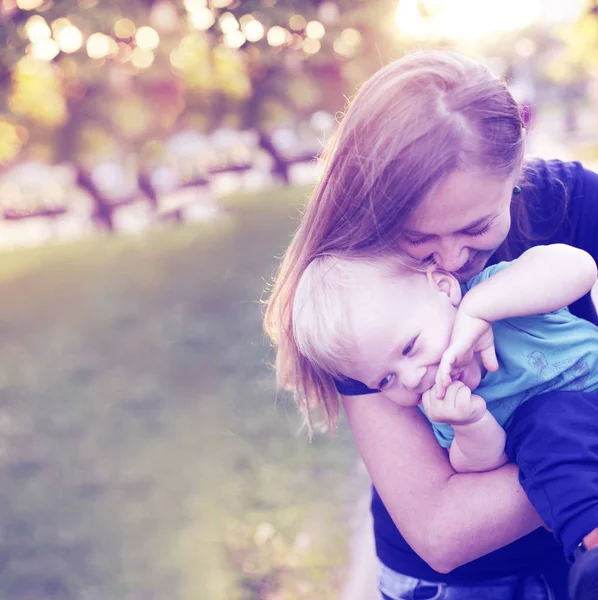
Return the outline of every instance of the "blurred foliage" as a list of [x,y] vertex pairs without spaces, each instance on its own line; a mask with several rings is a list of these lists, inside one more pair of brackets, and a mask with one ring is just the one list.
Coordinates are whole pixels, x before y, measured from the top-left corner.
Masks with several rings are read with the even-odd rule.
[[0,148],[0,164],[12,161],[22,147],[33,159],[42,145],[55,161],[92,161],[105,153],[105,137],[112,139],[121,156],[131,152],[143,155],[144,145],[190,126],[208,132],[222,125],[267,130],[280,125],[294,126],[321,108],[334,114],[363,79],[380,66],[380,56],[393,57],[401,47],[388,23],[396,4],[390,0],[383,0],[372,5],[365,1],[333,0],[295,2],[288,0],[217,0],[208,4],[199,0],[30,0],[4,0],[4,12],[0,22],[0,37],[4,42],[0,57],[0,116],[5,124],[11,124],[20,143],[4,143]]
[[[0,168],[21,160],[67,162],[86,172],[106,158],[147,174],[163,165],[174,167],[185,181],[205,175],[205,164],[181,167],[166,149],[168,140],[178,133],[192,131],[208,134],[220,128],[257,129],[264,140],[278,127],[305,131],[313,115],[321,111],[335,116],[360,84],[383,64],[415,46],[452,46],[493,60],[511,81],[530,83],[559,98],[574,95],[598,72],[598,11],[595,0],[587,0],[587,9],[578,22],[561,31],[539,24],[478,40],[473,48],[464,40],[406,38],[397,28],[397,0],[210,0],[2,0],[4,9],[0,21],[0,127],[4,135],[0,143]],[[316,132],[318,139],[325,139],[325,131]]]
[[592,0],[588,4],[588,10],[581,18],[571,25],[562,29],[561,34],[564,45],[561,53],[552,61],[549,71],[556,81],[563,84],[574,84],[579,83],[598,73],[598,5]]

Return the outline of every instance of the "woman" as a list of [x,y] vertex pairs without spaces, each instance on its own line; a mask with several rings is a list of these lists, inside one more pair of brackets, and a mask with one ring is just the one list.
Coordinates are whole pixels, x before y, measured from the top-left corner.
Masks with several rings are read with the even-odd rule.
[[[598,261],[598,175],[583,169],[578,163],[523,161],[525,130],[518,107],[505,85],[480,65],[464,57],[444,52],[417,52],[388,65],[364,84],[349,108],[325,156],[323,173],[283,262],[266,313],[266,330],[278,346],[277,369],[280,382],[292,386],[310,424],[312,411],[304,390],[333,385],[327,376],[309,382],[301,381],[301,356],[293,342],[291,305],[299,276],[315,257],[328,252],[398,248],[421,261],[430,259],[465,280],[496,261],[515,258],[531,245],[564,242],[585,249]],[[566,564],[554,539],[545,529],[518,482],[518,466],[511,464],[483,474],[455,474],[444,452],[436,444],[429,424],[417,408],[405,408],[376,397],[363,395],[349,382],[336,382],[357,444],[374,484],[372,507],[377,553],[381,563],[380,589],[384,598],[533,599],[565,598]],[[576,315],[598,322],[589,294],[570,307]],[[337,404],[320,406],[327,425],[334,426],[340,408]],[[562,396],[542,395],[541,404],[563,402]]]

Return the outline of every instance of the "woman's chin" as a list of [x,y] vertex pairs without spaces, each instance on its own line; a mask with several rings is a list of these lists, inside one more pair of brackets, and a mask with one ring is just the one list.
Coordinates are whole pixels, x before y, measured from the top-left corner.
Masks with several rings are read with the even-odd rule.
[[493,252],[491,251],[479,251],[462,267],[455,274],[458,280],[463,283],[470,279],[472,277],[480,273],[485,267],[489,259]]

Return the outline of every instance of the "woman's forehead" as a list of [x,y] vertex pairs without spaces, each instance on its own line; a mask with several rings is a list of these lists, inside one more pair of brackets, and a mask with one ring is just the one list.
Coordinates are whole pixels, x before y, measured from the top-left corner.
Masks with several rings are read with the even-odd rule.
[[514,178],[498,178],[475,171],[455,171],[442,180],[424,199],[411,215],[407,223],[407,230],[415,233],[440,235],[452,233],[476,226],[480,222],[501,213],[509,206],[511,199],[511,190]]

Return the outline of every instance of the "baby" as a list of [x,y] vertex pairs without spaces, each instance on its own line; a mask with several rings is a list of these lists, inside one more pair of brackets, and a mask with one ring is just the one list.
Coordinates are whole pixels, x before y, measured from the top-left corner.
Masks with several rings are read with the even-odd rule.
[[[496,469],[508,460],[505,452],[506,432],[516,411],[529,399],[549,390],[576,391],[598,391],[598,327],[574,316],[565,307],[587,293],[597,280],[596,264],[587,252],[561,244],[533,247],[512,262],[490,266],[461,286],[452,274],[434,268],[418,269],[402,256],[323,256],[314,260],[305,271],[296,292],[293,307],[293,335],[300,352],[315,371],[327,374],[342,395],[379,394],[403,406],[419,406],[431,421],[439,444],[449,449],[450,462],[457,473]],[[584,491],[591,501],[566,497],[555,482],[554,490],[541,490],[540,495],[553,494],[545,511],[535,500],[537,492],[524,487],[539,513],[564,546],[565,554],[572,558],[575,546],[598,525],[598,486]],[[582,534],[562,538],[562,529],[570,519],[584,520],[576,512],[592,506]],[[561,464],[557,451],[548,471],[557,478],[560,469],[587,468],[585,457],[580,457],[580,464]],[[519,466],[523,472],[534,467],[529,451],[526,456],[531,465]],[[562,431],[560,436],[575,438],[577,431]],[[554,509],[559,502],[566,503],[562,510]],[[598,472],[598,463],[590,467]]]

